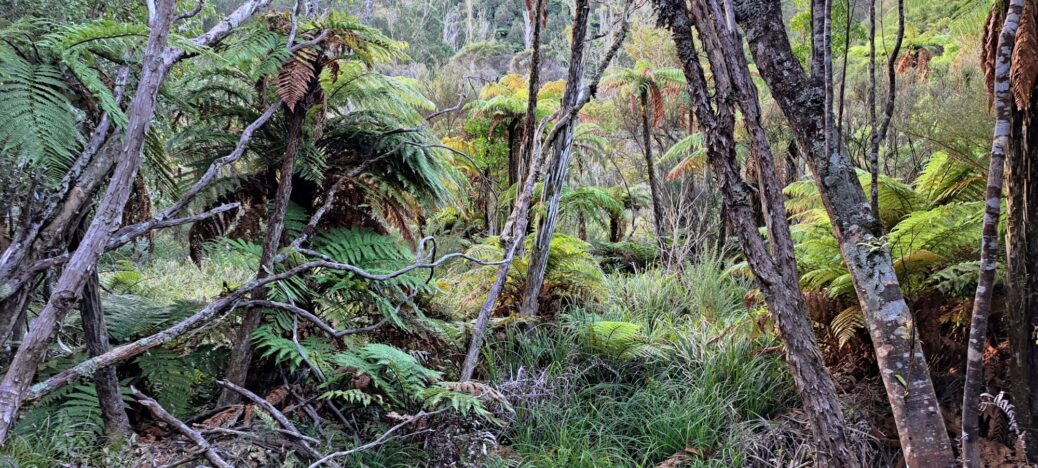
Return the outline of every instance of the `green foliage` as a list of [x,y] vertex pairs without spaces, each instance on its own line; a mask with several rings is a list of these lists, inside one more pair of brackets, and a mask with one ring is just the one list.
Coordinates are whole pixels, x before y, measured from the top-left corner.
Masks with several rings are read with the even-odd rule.
[[49,172],[48,177],[59,180],[71,165],[82,139],[72,113],[72,105],[66,96],[69,91],[63,80],[62,72],[54,65],[46,63],[31,63],[6,46],[1,46],[0,51],[0,104],[5,110],[0,116],[0,150],[9,164],[21,166],[26,164],[39,165]]
[[202,306],[198,303],[186,300],[181,300],[168,305],[160,304],[149,298],[132,295],[120,295],[114,294],[103,298],[103,309],[110,338],[116,342],[125,343],[160,331],[193,314]]
[[[543,309],[551,309],[547,305],[557,305],[564,301],[599,302],[606,298],[605,278],[596,260],[589,253],[590,245],[574,237],[556,234],[550,245],[544,283],[540,296]],[[440,289],[445,293],[436,299],[440,307],[457,317],[470,317],[477,312],[483,302],[487,290],[495,279],[498,268],[492,265],[474,267],[467,264],[458,264],[449,278],[439,282]],[[528,256],[532,249],[534,234],[525,238],[527,256],[515,259],[498,303],[501,311],[510,311],[518,306],[524,290],[529,260]],[[496,261],[501,259],[504,253],[499,238],[493,237],[472,246],[466,251],[467,255],[487,261]]]
[[[670,301],[681,293],[674,288],[681,283],[676,277],[654,272],[613,281],[629,281],[632,287],[605,317],[581,316],[577,311],[563,316],[558,321],[526,331],[506,329],[488,343],[487,360],[492,381],[504,388],[526,389],[514,392],[515,421],[505,433],[502,442],[518,452],[517,458],[533,466],[655,466],[686,447],[704,455],[697,466],[736,466],[746,462],[743,446],[749,421],[779,412],[793,391],[781,361],[754,352],[756,345],[741,324],[753,320],[746,314],[713,325],[698,316],[685,316],[668,324],[665,332],[655,330],[661,314],[645,306],[649,303],[630,297],[640,287],[658,289],[655,302]],[[656,352],[626,357],[621,350],[631,343],[650,340]],[[603,352],[606,348],[588,346],[588,333],[595,333],[601,346],[616,347],[619,353]],[[739,308],[738,294],[732,294],[730,308]],[[698,309],[688,297],[687,309]],[[731,332],[720,332],[731,325]]]
[[216,362],[224,352],[214,352],[211,348],[203,346],[192,350],[186,354],[162,347],[153,349],[137,357],[134,362],[140,368],[142,377],[151,395],[168,411],[172,414],[181,416],[190,414],[193,409],[192,400],[198,394],[200,389],[212,384],[220,369]]
[[628,359],[638,356],[650,355],[655,350],[646,344],[646,338],[641,333],[641,326],[630,322],[608,321],[596,321],[589,324],[587,332],[588,345],[594,350],[610,356]]

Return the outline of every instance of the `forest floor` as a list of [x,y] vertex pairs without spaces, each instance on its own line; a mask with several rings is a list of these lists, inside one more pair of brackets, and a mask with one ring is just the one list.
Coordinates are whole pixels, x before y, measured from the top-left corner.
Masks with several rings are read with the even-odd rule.
[[[342,462],[372,466],[442,465],[451,461],[489,466],[808,466],[812,459],[813,445],[768,314],[753,303],[749,280],[727,274],[723,262],[709,259],[687,267],[679,274],[657,270],[606,274],[607,300],[590,304],[567,300],[555,315],[530,324],[499,319],[489,338],[479,378],[512,409],[495,411],[499,425],[456,414],[441,414],[427,421],[423,435],[393,440]],[[24,423],[0,456],[23,466],[45,466],[73,461],[87,465],[161,465],[197,455],[195,445],[130,406],[138,436],[124,447],[98,446],[99,425],[88,418],[75,425]],[[215,297],[228,284],[237,284],[252,274],[234,256],[214,255],[196,267],[176,245],[161,241],[153,254],[107,259],[101,274],[109,295],[136,295],[153,302],[172,303]],[[873,466],[894,466],[901,456],[882,388],[859,345],[835,361],[833,367],[856,449]],[[284,466],[304,464],[296,454],[277,444],[272,422],[259,416],[249,438],[215,433],[208,435],[225,458],[243,466]],[[455,376],[465,337],[438,347],[388,332],[377,337],[409,351],[432,352],[424,361],[449,379]],[[184,420],[200,424],[213,417],[218,369],[197,368]],[[351,446],[373,438],[399,415],[392,409],[349,408],[342,409],[352,423],[379,430],[338,435]],[[224,328],[218,326],[174,346],[224,346]],[[987,441],[984,448],[996,459],[1008,459],[1012,452],[1003,444]],[[316,424],[299,424],[308,435],[323,440],[334,440]],[[465,317],[442,317],[443,324],[464,330]],[[45,417],[60,421],[62,405]],[[274,385],[264,396],[283,389]],[[326,449],[342,449],[332,441]],[[292,406],[287,398],[278,409]]]

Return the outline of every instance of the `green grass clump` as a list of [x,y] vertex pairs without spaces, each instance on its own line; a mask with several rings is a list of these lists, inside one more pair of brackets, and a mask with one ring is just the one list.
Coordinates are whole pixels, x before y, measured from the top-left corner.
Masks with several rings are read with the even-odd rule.
[[[719,262],[707,262],[687,268],[681,277],[658,271],[608,278],[614,294],[607,306],[594,310],[576,308],[553,322],[528,330],[506,329],[487,347],[488,377],[515,400],[516,420],[500,439],[523,465],[580,467],[655,466],[683,449],[697,454],[696,466],[737,466],[744,461],[745,422],[773,415],[791,405],[794,391],[786,369],[778,359],[755,352],[763,345],[773,344],[773,338],[754,338],[747,330],[753,315],[740,304],[748,285],[724,276]],[[639,352],[618,352],[615,346],[638,347]]]

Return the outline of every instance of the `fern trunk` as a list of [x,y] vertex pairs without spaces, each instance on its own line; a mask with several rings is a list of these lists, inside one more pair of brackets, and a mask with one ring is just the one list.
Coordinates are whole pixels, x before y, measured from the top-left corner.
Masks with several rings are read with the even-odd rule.
[[980,467],[982,461],[979,449],[979,402],[984,378],[983,371],[983,357],[999,250],[998,227],[1000,215],[1004,168],[1012,125],[1013,111],[1013,96],[1010,84],[1010,67],[1012,54],[1024,0],[1011,0],[998,41],[995,63],[994,101],[996,118],[989,165],[982,232],[980,270],[972,312],[963,398],[962,421],[962,453],[963,465],[969,467]]
[[911,466],[949,466],[955,460],[922,349],[913,332],[915,324],[896,277],[888,246],[879,234],[878,221],[871,209],[843,145],[828,145],[831,109],[827,109],[825,84],[819,76],[807,76],[792,51],[782,17],[781,2],[777,0],[743,0],[737,7],[737,19],[745,31],[750,48],[761,75],[791,127],[803,154],[815,175],[824,206],[832,221],[834,232],[867,321],[887,395],[890,403],[907,464]]
[[[310,99],[305,99],[289,112],[288,120],[285,152],[280,169],[278,186],[265,234],[259,267],[256,278],[261,279],[273,274],[275,257],[280,247],[286,213],[292,190],[292,184],[297,156],[301,142],[303,126]],[[262,321],[265,309],[254,307],[249,309],[234,339],[225,379],[233,384],[244,387],[247,379],[252,361],[254,348],[251,337]],[[224,387],[217,404],[223,406],[240,403],[241,398],[240,394]],[[251,292],[253,300],[267,300],[267,288],[261,287]]]
[[[1038,329],[1038,106],[1038,94],[1032,94],[1027,110],[1018,110],[1014,116],[1011,146],[1007,156],[1007,225],[1006,240],[1008,276],[1006,318],[1009,345],[1012,358],[1010,372],[1010,392],[1020,427],[1035,427],[1038,422],[1038,341],[1035,336]],[[1038,438],[1033,431],[1023,431],[1020,437],[1020,448],[1027,464],[1038,464]]]
[[[794,381],[807,411],[812,431],[820,446],[815,461],[820,466],[861,466],[861,462],[851,450],[835,385],[825,366],[810,323],[805,302],[800,290],[792,242],[777,169],[761,122],[758,97],[734,31],[721,22],[721,11],[715,0],[693,0],[691,13],[687,10],[683,0],[656,0],[661,20],[670,29],[686,79],[698,121],[702,123],[709,164],[715,174],[725,209],[767,304],[781,331]],[[760,196],[761,210],[766,216],[771,249],[761,239],[755,217],[753,190],[742,178],[736,155],[734,135],[735,111],[732,102],[738,102],[756,159],[756,179]],[[691,34],[690,18],[698,31],[707,54],[713,76],[713,97],[709,94],[707,82]]]

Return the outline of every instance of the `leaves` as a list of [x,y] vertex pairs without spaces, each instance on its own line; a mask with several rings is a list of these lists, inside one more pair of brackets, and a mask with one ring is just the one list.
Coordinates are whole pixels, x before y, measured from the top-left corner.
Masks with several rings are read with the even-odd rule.
[[296,104],[307,94],[311,82],[315,75],[314,60],[317,55],[317,51],[307,48],[301,48],[292,55],[282,66],[275,81],[277,94],[281,97],[285,105],[290,111],[294,111]]
[[72,113],[72,105],[66,96],[69,91],[63,80],[61,72],[53,65],[31,63],[5,47],[0,49],[0,105],[4,110],[0,115],[0,151],[16,153],[20,164],[30,163],[42,166],[53,180],[60,180],[70,166],[80,145],[82,139]]
[[1038,76],[1038,8],[1033,1],[1026,1],[1021,15],[1011,59],[1010,72],[1010,81],[1017,108],[1023,112],[1030,108],[1036,80]]

